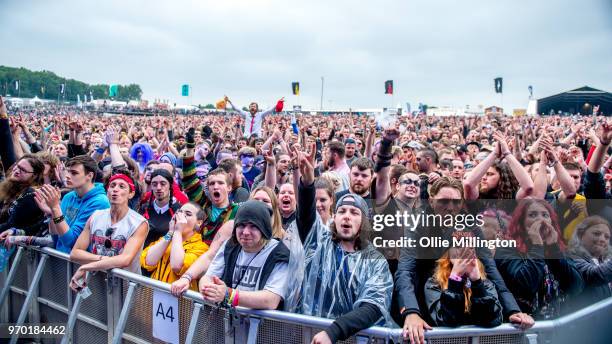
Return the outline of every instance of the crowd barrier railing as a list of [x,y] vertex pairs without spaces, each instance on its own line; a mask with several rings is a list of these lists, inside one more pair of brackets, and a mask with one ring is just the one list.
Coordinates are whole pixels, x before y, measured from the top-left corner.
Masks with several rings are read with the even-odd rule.
[[[139,344],[161,342],[152,335],[153,291],[169,293],[171,285],[120,269],[91,274],[87,283],[93,294],[84,299],[69,288],[70,279],[78,266],[70,260],[67,254],[48,248],[19,247],[11,259],[9,271],[3,271],[0,275],[2,290],[0,294],[0,322],[22,324],[43,323],[66,324],[66,335],[61,339],[61,343],[135,343]],[[180,343],[251,343],[309,343],[314,335],[331,324],[332,320],[287,312],[254,310],[240,307],[233,309],[220,308],[205,301],[199,293],[189,290],[179,300],[179,333]],[[538,321],[534,327],[525,332],[508,324],[489,329],[467,326],[456,328],[437,328],[426,332],[426,342],[444,344],[467,343],[558,343],[565,335],[561,329],[570,329],[612,312],[612,297],[572,314],[554,320]],[[373,327],[362,331],[342,343],[402,343],[400,328]],[[18,339],[15,335],[10,342],[15,344]],[[42,342],[53,342],[43,338]]]

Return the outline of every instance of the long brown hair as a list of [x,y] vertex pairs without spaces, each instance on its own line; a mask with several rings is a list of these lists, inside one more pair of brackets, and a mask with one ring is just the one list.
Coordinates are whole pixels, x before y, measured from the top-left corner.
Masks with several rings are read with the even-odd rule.
[[[448,280],[453,266],[450,258],[449,251],[446,251],[437,261],[437,266],[434,273],[433,278],[439,285],[442,290],[448,289]],[[463,291],[465,299],[464,313],[470,313],[471,307],[471,297],[472,293],[471,289],[464,286]],[[478,259],[477,262],[478,268],[480,272],[481,279],[486,279],[486,274],[484,269],[484,265]]]
[[2,203],[2,209],[0,210],[0,214],[4,214],[8,209],[13,201],[17,199],[24,191],[31,187],[42,185],[44,181],[44,163],[37,157],[27,153],[15,162],[8,171],[12,171],[19,162],[26,159],[32,167],[33,172],[28,181],[24,182],[15,181],[10,178],[10,173],[12,172],[7,173],[7,177],[0,185],[0,199]]

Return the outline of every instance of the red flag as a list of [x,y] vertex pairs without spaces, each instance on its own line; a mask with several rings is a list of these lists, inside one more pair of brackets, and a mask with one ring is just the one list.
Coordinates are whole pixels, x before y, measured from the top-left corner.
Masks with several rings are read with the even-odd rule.
[[275,108],[275,112],[281,112],[283,110],[284,104],[284,98],[281,98],[277,103]]

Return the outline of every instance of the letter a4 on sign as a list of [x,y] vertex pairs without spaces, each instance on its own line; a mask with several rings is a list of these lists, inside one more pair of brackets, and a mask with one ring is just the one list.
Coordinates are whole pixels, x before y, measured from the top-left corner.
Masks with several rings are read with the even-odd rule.
[[179,320],[178,299],[170,294],[158,290],[154,290],[153,295],[153,304],[152,311],[153,327],[152,331],[153,337],[168,343],[179,344]]

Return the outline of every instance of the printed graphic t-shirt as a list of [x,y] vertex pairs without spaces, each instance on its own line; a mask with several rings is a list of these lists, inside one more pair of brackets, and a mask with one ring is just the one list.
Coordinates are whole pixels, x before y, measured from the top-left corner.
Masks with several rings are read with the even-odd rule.
[[[258,288],[260,281],[261,273],[263,266],[272,250],[279,244],[278,240],[274,239],[269,241],[265,247],[260,252],[250,253],[241,250],[238,256],[232,279],[232,285],[227,286],[244,291],[249,291],[266,290],[278,295],[284,299],[287,293],[288,267],[287,263],[277,263],[263,288]],[[224,252],[227,240],[219,249],[205,275],[209,277],[216,276],[221,278],[225,268]]]
[[[110,208],[96,211],[91,215],[90,229],[90,242],[89,251],[94,254],[112,257],[121,254],[127,241],[135,232],[140,225],[147,220],[131,208],[123,219],[114,224],[111,224]],[[142,245],[130,264],[125,270],[139,274],[141,274],[140,263],[140,256],[143,248]],[[108,238],[110,241],[110,248],[105,247],[105,243]],[[105,235],[111,233],[108,237]]]

